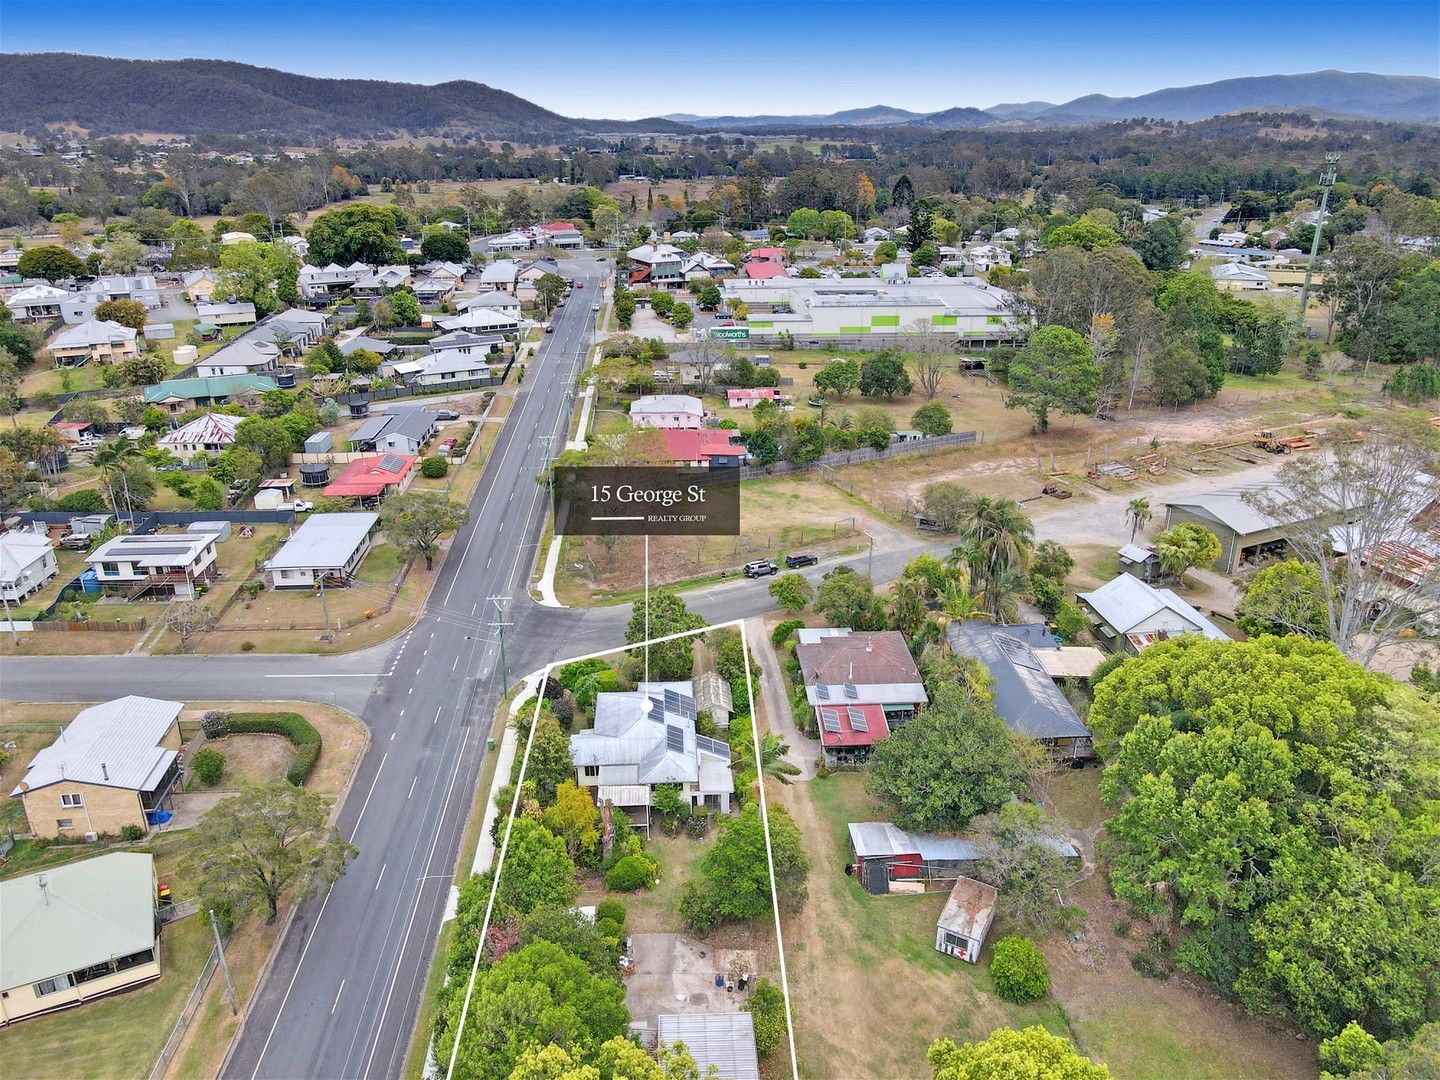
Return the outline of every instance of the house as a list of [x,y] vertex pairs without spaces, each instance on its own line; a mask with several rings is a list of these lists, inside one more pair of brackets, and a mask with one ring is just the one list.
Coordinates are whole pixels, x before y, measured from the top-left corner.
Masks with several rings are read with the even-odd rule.
[[1157,552],[1153,549],[1135,544],[1126,544],[1118,550],[1118,568],[1120,573],[1134,576],[1145,582],[1153,582],[1160,579],[1163,572]]
[[458,284],[456,280],[450,277],[430,276],[416,281],[412,287],[415,297],[420,304],[427,306],[437,306],[447,301],[454,292]]
[[219,327],[255,324],[257,316],[252,302],[234,302],[232,303],[196,303],[197,318]]
[[348,583],[369,549],[378,526],[378,515],[372,512],[316,513],[307,518],[265,565],[274,588],[310,588],[322,579],[328,582]]
[[281,350],[278,344],[246,334],[198,361],[194,369],[199,377],[215,377],[269,373],[279,368]]
[[194,582],[207,581],[216,576],[216,536],[212,533],[123,534],[109,540],[87,556],[86,561],[94,570],[102,591],[108,595],[118,594],[132,600],[147,593],[184,599],[194,597]]
[[54,742],[37,752],[10,796],[21,799],[31,832],[42,839],[81,838],[88,834],[119,836],[125,827],[149,828],[153,816],[167,809],[181,773],[179,716],[184,707],[181,702],[129,695],[86,708],[64,727]]
[[16,530],[0,534],[0,596],[7,601],[20,601],[37,591],[58,574],[58,566],[53,549],[47,534]]
[[703,423],[704,411],[701,399],[688,395],[645,395],[630,404],[629,414],[632,427],[640,428],[677,429],[700,429]]
[[15,322],[39,322],[61,317],[61,302],[74,294],[47,284],[37,284],[19,290],[6,298],[5,303]]
[[410,284],[412,277],[409,265],[387,265],[376,268],[372,273],[364,275],[357,279],[351,288],[352,296],[373,299],[381,297],[386,293]]
[[480,354],[471,355],[468,349],[452,349],[436,353],[418,362],[420,366],[410,379],[412,385],[429,388],[446,386],[452,384],[461,387],[493,377],[493,368]]
[[687,259],[682,266],[682,274],[687,282],[724,277],[735,272],[734,264],[723,258],[700,250]]
[[993,683],[995,711],[1011,731],[1038,741],[1051,757],[1077,762],[1095,758],[1091,731],[1056,685],[1053,676],[1040,659],[1042,654],[1060,649],[1044,624],[1003,625],[971,621],[963,623],[950,622],[946,634],[953,653],[974,658],[984,665]]
[[878,227],[871,227],[864,230],[861,238],[863,243],[878,243],[888,241],[892,239],[891,231]]
[[140,852],[112,852],[0,882],[0,1005],[0,1027],[54,1010],[75,1006],[149,982],[161,976],[154,855]]
[[534,299],[538,294],[538,281],[548,274],[561,276],[559,265],[552,260],[535,260],[521,264],[516,276],[516,295],[524,299]]
[[1214,640],[1226,641],[1231,639],[1191,605],[1169,589],[1158,589],[1130,574],[1121,574],[1096,590],[1078,594],[1079,601],[1092,615],[1095,622],[1094,632],[1114,650],[1136,655],[1151,644],[1184,634],[1197,633]]
[[775,387],[756,387],[752,388],[726,388],[727,407],[734,408],[751,409],[762,400],[768,400],[779,404],[784,398]]
[[413,455],[387,453],[381,456],[355,458],[322,490],[325,497],[356,498],[367,504],[379,501],[393,491],[403,489],[413,477],[416,459]]
[[762,246],[750,250],[742,256],[742,261],[747,263],[753,261],[766,261],[784,265],[788,261],[788,256],[783,248],[771,246]]
[[583,235],[580,229],[572,223],[567,221],[556,221],[539,225],[538,229],[545,234],[545,243],[551,246],[572,249],[577,249],[583,246]]
[[207,413],[157,439],[157,445],[173,454],[183,462],[188,464],[196,458],[215,456],[227,449],[234,443],[236,430],[245,417],[226,414]]
[[505,292],[515,295],[519,265],[515,260],[501,259],[486,265],[481,269],[478,286],[481,292]]
[[89,318],[94,306],[110,300],[129,299],[141,303],[149,310],[161,307],[164,301],[154,275],[103,275],[89,283],[82,292],[73,295],[72,301],[84,300],[90,307],[77,317],[66,321],[82,321]]
[[209,302],[214,298],[220,285],[220,274],[211,268],[202,268],[187,272],[181,277],[182,295],[192,303]]
[[513,231],[488,240],[486,245],[490,251],[518,251],[529,250],[533,245],[531,237],[521,231]]
[[[220,240],[221,246],[231,246],[244,243],[256,243],[257,239],[255,235],[249,232],[241,231],[230,231],[222,234]],[[229,159],[238,163],[248,164],[253,162],[253,156],[247,155],[231,155]],[[243,158],[251,158],[244,162]]]
[[684,429],[661,428],[661,434],[664,439],[668,456],[676,467],[735,468],[744,464],[747,452],[744,447],[733,441],[738,433],[732,430],[718,429]]
[[431,338],[428,344],[432,354],[437,356],[444,353],[455,353],[480,357],[486,356],[498,351],[496,336],[492,334],[474,333],[464,329],[448,331]]
[[629,250],[626,255],[632,264],[629,275],[629,283],[633,285],[641,284],[664,288],[679,288],[687,284],[683,269],[690,258],[688,253],[670,244],[652,242]]
[[790,276],[783,265],[772,261],[748,261],[744,263],[743,274],[746,279],[753,280],[768,280],[780,278],[786,278]]
[[698,1066],[698,1076],[715,1077],[719,1080],[761,1080],[754,1029],[754,1017],[749,1011],[731,1012],[660,1014],[657,1021],[657,1039],[660,1047],[666,1049],[681,1043]]
[[118,363],[138,356],[137,330],[112,321],[92,319],[61,331],[50,341],[48,348],[57,366],[79,366],[91,361],[99,363]]
[[668,234],[668,239],[673,242],[678,243],[699,239],[699,234],[690,230],[679,230]]
[[[976,872],[986,852],[981,844],[964,835],[939,835],[908,832],[888,822],[857,822],[848,825],[855,860],[852,872],[857,881],[866,891],[876,895],[925,892],[929,884],[950,885],[959,878]],[[1068,862],[1079,865],[1081,853],[1069,840],[1039,834],[1034,838]]]
[[1206,242],[1213,245],[1222,247],[1237,248],[1245,246],[1248,239],[1247,233],[1231,231],[1221,233]]
[[488,335],[490,340],[497,343],[508,335],[517,334],[521,328],[521,321],[518,312],[478,305],[472,305],[458,316],[437,321],[438,328],[445,331],[464,330],[473,334]]
[[641,683],[635,691],[597,694],[594,727],[570,736],[571,757],[580,787],[595,789],[596,799],[637,814],[646,823],[655,785],[680,784],[682,796],[693,806],[705,806],[718,813],[728,813],[734,782],[730,767],[731,751],[726,742],[695,733],[696,706],[692,684],[687,681]]
[[362,278],[372,273],[370,267],[357,261],[346,268],[333,263],[322,268],[307,264],[301,267],[297,279],[297,286],[301,295],[310,300],[321,300],[342,295],[347,292]]
[[469,271],[469,267],[465,264],[448,261],[439,261],[426,264],[421,268],[431,278],[449,281],[457,286],[461,284]]
[[904,637],[897,631],[849,632],[798,642],[796,649],[808,702],[814,710],[823,754],[828,765],[857,764],[868,758],[871,746],[887,737],[891,728],[907,723],[929,699]]
[[288,248],[296,258],[302,262],[308,255],[310,245],[306,238],[298,236],[281,236],[275,242]]
[[1233,488],[1204,493],[1187,500],[1166,503],[1166,529],[1184,523],[1198,524],[1215,535],[1220,541],[1221,555],[1211,566],[1222,574],[1234,574],[1242,565],[1281,552],[1285,547],[1287,529],[1299,521],[1278,521],[1248,502],[1247,496],[1267,491],[1263,486]]
[[1270,277],[1264,270],[1238,262],[1224,262],[1211,268],[1211,276],[1218,287],[1233,290],[1263,290],[1269,288],[1271,284]]
[[972,878],[961,876],[957,880],[937,923],[935,947],[940,953],[965,960],[970,963],[977,963],[986,936],[993,920],[999,894],[995,887]]
[[518,324],[522,309],[522,301],[511,293],[490,291],[481,293],[459,301],[456,305],[457,312],[465,313],[478,309],[489,309],[511,318]]
[[1011,252],[1007,249],[992,245],[980,245],[964,251],[962,258],[970,273],[983,274],[998,266],[1009,267],[1012,263]]
[[189,378],[169,380],[142,388],[142,398],[147,405],[157,405],[173,413],[186,412],[195,407],[226,404],[233,396],[244,394],[262,394],[277,388],[277,383],[270,377],[246,374],[233,376]]
[[353,450],[364,452],[387,452],[415,455],[432,438],[438,428],[439,418],[435,412],[421,408],[411,408],[372,416],[351,436],[350,443]]

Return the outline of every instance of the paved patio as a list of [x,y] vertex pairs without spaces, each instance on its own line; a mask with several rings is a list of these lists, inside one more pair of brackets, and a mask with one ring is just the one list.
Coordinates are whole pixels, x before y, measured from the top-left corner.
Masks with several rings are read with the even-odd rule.
[[172,796],[174,818],[164,826],[164,831],[173,831],[193,828],[203,814],[224,799],[237,793],[232,791],[180,793]]
[[745,971],[756,972],[757,954],[752,950],[717,949],[680,934],[636,934],[632,938],[632,955],[635,965],[634,973],[625,979],[627,1005],[634,1020],[653,1029],[660,1014],[734,1012],[748,999],[750,993],[730,992],[714,985],[716,975],[728,975],[735,960],[739,959]]

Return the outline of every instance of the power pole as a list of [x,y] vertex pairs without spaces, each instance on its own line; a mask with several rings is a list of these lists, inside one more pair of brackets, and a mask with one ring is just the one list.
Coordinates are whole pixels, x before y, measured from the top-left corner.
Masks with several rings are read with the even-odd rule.
[[225,982],[227,995],[233,1015],[238,1015],[238,1005],[234,987],[220,936],[214,910],[210,909],[208,913],[217,952],[219,965]]
[[322,607],[322,617],[324,625],[324,631],[322,635],[322,640],[331,641],[330,621],[328,615],[328,605],[325,592],[324,581],[324,575],[322,571],[317,576]]
[[1306,335],[1305,321],[1314,268],[1318,255],[1330,194],[1337,177],[1337,166],[1341,155],[1332,152],[1326,155],[1325,166],[1320,178],[1322,196],[1313,235],[1309,262],[1307,266],[1301,295],[1298,315],[1302,337]]
[[502,673],[502,697],[508,693],[508,668],[505,649],[505,628],[514,624],[504,621],[504,609],[501,603],[510,601],[510,597],[489,597],[488,600],[494,604],[496,609],[496,618],[488,625],[498,630],[500,654],[500,662]]

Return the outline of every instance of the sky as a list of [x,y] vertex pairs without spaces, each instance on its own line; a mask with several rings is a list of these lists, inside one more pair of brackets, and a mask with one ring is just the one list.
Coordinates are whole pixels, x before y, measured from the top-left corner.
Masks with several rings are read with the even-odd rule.
[[919,111],[1040,100],[1058,103],[1089,93],[1122,96],[1246,75],[1296,73],[1329,68],[1395,74],[1440,74],[1440,0],[1290,2],[1286,0],[1132,2],[885,0],[671,0],[661,3],[614,0],[495,2],[251,0],[247,3],[155,0],[0,0],[0,49],[9,52],[65,51],[137,58],[222,58],[311,75],[432,83],[467,78],[512,92],[565,115],[626,120],[679,111],[698,114],[817,113],[882,104]]

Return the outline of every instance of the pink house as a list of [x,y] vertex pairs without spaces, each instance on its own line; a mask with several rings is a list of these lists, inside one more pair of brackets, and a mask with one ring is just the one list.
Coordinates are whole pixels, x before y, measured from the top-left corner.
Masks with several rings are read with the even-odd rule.
[[700,399],[690,395],[666,395],[644,395],[631,404],[629,412],[632,426],[636,428],[651,428],[673,430],[698,430],[703,426],[704,408]]
[[770,400],[778,403],[783,399],[775,387],[757,387],[753,388],[730,388],[726,390],[728,408],[753,408],[760,400]]

